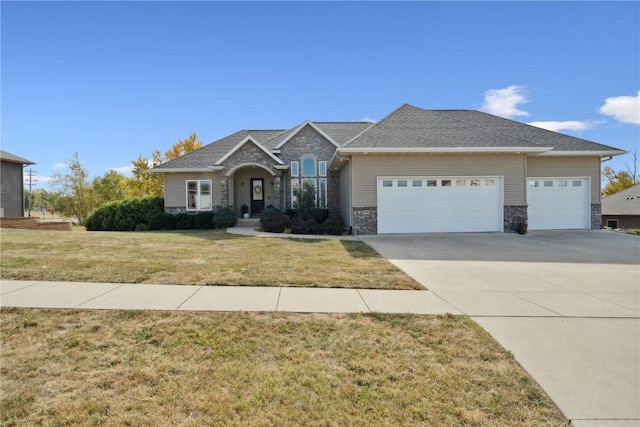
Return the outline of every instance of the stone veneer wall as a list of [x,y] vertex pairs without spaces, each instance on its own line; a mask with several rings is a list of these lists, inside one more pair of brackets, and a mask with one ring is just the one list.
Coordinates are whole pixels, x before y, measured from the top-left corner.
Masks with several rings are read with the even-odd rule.
[[597,230],[602,228],[601,204],[591,204],[591,229],[593,230]]
[[[171,214],[175,215],[180,213],[184,213],[195,214],[199,212],[204,212],[202,211],[187,211],[186,207],[165,207],[165,212]],[[222,206],[213,206],[212,209],[213,212],[217,212],[218,210],[222,209]],[[232,209],[232,206],[228,206],[231,207]]]
[[377,207],[364,207],[362,208],[353,208],[353,215],[352,220],[353,234],[360,235],[373,235],[377,234]]
[[525,223],[528,219],[528,213],[526,205],[520,205],[518,206],[504,206],[504,232],[516,232],[515,223],[518,221],[525,220]]

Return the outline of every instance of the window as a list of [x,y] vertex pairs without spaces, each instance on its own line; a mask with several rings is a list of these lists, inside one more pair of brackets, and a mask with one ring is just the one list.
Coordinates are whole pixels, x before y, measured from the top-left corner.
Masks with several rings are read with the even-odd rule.
[[302,176],[316,176],[316,162],[314,158],[310,157],[305,157],[302,161]]
[[545,180],[544,183],[544,187],[553,187],[553,181],[549,181]]
[[470,185],[473,186],[480,186],[480,180],[478,179],[471,179],[470,181]]
[[421,187],[422,185],[422,180],[412,180],[412,186],[415,187]]
[[574,180],[573,182],[572,180],[572,186],[575,187],[581,187],[582,185],[582,181],[578,180]]
[[318,207],[322,208],[326,208],[327,206],[327,179],[325,178],[321,178],[320,180],[319,178],[318,200]]
[[383,180],[382,185],[384,187],[392,187],[393,185],[393,181],[391,180]]
[[456,186],[460,187],[465,186],[466,186],[466,180],[464,179],[457,179],[456,182]]
[[297,200],[297,192],[299,188],[300,184],[300,183],[299,179],[292,179],[291,182],[291,206],[292,208]]
[[327,176],[327,162],[325,161],[319,161],[319,176],[323,177]]
[[562,180],[558,181],[558,187],[567,187],[568,182],[565,180]]
[[397,186],[400,187],[407,187],[407,180],[398,180],[397,182]]
[[539,182],[536,180],[533,180],[529,181],[529,186],[532,187],[537,187],[539,186]]
[[297,161],[292,161],[290,165],[290,170],[292,178],[293,177],[298,177],[299,175],[299,162]]
[[436,187],[437,185],[437,181],[435,180],[427,180],[427,187]]
[[187,210],[210,210],[212,207],[211,180],[186,180],[187,196]]
[[495,179],[485,179],[485,186],[490,187],[496,186],[495,185]]
[[444,187],[450,187],[451,185],[451,180],[442,180],[441,182],[441,186]]

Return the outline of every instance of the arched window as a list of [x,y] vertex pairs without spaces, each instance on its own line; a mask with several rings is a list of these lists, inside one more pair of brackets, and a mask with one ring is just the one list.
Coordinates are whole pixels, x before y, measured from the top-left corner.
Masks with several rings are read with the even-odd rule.
[[306,157],[302,159],[302,161],[301,167],[302,171],[301,176],[315,176],[317,175],[316,170],[316,162],[315,158],[311,157]]

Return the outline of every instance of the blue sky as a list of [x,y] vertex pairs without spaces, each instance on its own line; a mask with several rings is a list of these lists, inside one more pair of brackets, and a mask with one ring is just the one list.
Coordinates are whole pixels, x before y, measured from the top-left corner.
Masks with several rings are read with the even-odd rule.
[[[57,172],[76,151],[92,177],[113,168],[124,172],[138,155],[149,156],[154,149],[166,149],[195,130],[206,144],[241,129],[290,128],[306,120],[330,121],[379,120],[405,102],[425,109],[477,109],[630,151],[638,148],[640,137],[640,2],[50,2],[1,2],[1,149],[36,162],[41,188],[47,188],[47,177]],[[633,161],[629,154],[604,163],[620,170]]]

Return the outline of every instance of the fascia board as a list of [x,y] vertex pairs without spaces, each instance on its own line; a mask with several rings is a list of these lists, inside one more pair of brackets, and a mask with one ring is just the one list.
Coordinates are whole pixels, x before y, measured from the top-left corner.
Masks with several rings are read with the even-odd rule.
[[193,172],[209,172],[221,170],[224,168],[217,166],[213,166],[206,168],[174,168],[152,169],[149,170],[150,173],[181,173],[188,172],[186,173]]
[[353,147],[345,147],[336,151],[341,154],[364,153],[453,153],[542,153],[553,149],[550,147],[404,147]]
[[554,150],[538,154],[540,156],[597,156],[602,157],[623,155],[629,152],[624,150],[596,151],[552,151]]

